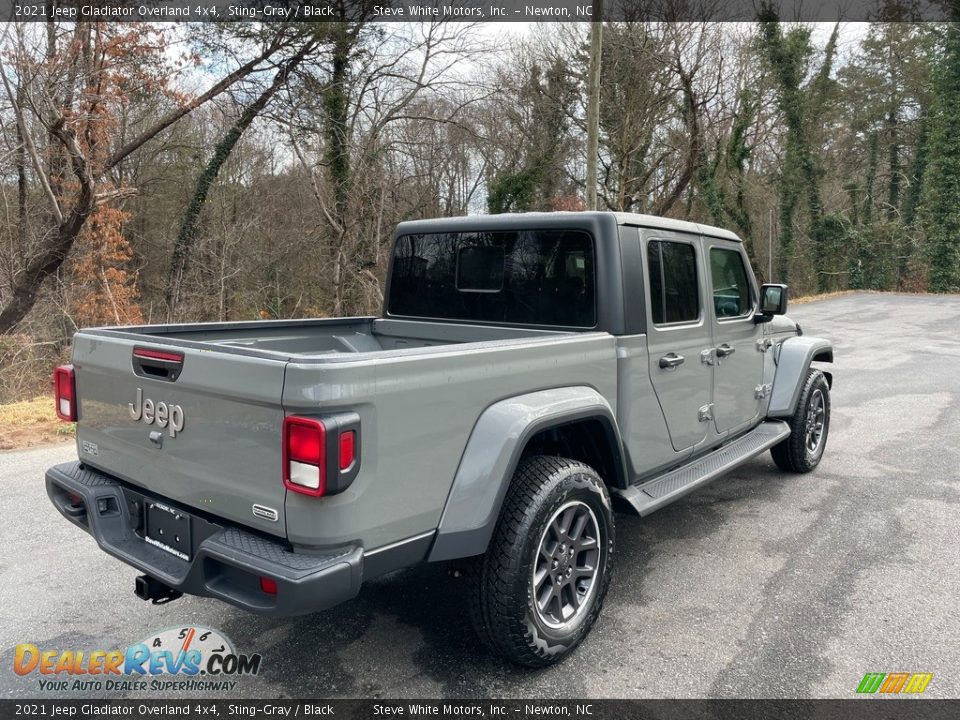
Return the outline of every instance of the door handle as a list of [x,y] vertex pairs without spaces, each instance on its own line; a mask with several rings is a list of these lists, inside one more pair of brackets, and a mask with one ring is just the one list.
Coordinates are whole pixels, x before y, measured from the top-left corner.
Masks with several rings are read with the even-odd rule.
[[724,343],[724,344],[716,348],[716,353],[719,358],[726,357],[735,353],[735,348],[728,345],[729,344]]
[[659,367],[662,369],[675,368],[684,363],[684,357],[671,352],[659,359]]

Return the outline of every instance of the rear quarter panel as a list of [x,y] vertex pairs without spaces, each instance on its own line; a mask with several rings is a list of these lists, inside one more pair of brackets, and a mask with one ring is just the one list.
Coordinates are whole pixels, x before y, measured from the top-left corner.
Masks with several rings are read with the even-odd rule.
[[314,364],[293,362],[287,368],[283,402],[286,413],[316,415],[350,409],[361,414],[362,451],[360,475],[343,494],[319,499],[288,493],[285,506],[288,538],[295,544],[319,546],[358,541],[368,550],[431,531],[437,527],[470,433],[483,410],[499,400],[534,391],[567,386],[589,386],[601,393],[615,410],[616,394],[615,339],[604,332],[515,343],[481,343],[360,360]]

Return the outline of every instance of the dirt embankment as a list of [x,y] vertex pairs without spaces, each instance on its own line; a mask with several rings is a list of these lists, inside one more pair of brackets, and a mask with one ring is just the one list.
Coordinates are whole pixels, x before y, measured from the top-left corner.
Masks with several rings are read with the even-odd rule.
[[39,397],[32,400],[0,405],[0,451],[19,449],[69,440],[74,436],[74,424],[61,421],[57,418],[52,397]]

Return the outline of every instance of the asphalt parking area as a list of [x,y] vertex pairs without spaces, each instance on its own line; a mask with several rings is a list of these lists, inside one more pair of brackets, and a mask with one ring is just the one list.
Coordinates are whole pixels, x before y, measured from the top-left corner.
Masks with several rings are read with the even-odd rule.
[[62,519],[48,502],[42,483],[45,467],[75,457],[72,444],[0,455],[0,633],[2,697],[39,696],[36,676],[19,678],[12,671],[13,647],[22,642],[75,650],[122,648],[164,628],[198,624],[222,630],[242,651],[263,653],[262,673],[241,680],[230,696],[252,697],[620,697],[850,697],[865,672],[932,672],[927,697],[960,697],[960,403],[960,298],[863,294],[797,306],[789,312],[809,333],[832,337],[836,348],[833,419],[825,458],[815,474],[799,477],[780,474],[767,453],[707,488],[647,518],[617,517],[618,567],[603,614],[583,646],[566,663],[541,671],[523,671],[486,654],[474,639],[462,607],[462,585],[439,567],[426,565],[366,585],[357,600],[320,615],[290,619],[258,618],[214,601],[189,598],[154,607],[133,596],[134,570],[100,552],[92,539]]

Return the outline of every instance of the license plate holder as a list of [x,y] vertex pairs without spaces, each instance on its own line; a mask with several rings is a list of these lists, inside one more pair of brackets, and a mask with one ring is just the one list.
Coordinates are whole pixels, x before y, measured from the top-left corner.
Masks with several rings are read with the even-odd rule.
[[191,516],[181,511],[156,502],[147,502],[145,506],[145,541],[185,561],[190,561],[192,550],[191,527]]

